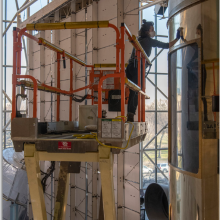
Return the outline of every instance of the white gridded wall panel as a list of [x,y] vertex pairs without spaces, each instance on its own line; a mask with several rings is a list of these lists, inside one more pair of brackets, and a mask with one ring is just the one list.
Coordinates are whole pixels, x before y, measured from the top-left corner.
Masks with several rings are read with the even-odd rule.
[[[35,41],[31,40],[29,40],[30,49],[29,50],[29,56],[32,61],[29,64],[29,74],[39,80],[40,80],[40,47]],[[29,117],[33,117],[33,91],[29,90],[28,95],[28,113]],[[38,90],[37,95],[37,110],[38,108],[37,114],[37,118],[40,119],[40,93]],[[35,36],[38,38],[41,35],[39,34]],[[27,80],[26,78],[25,80]]]
[[[51,86],[51,80],[52,82],[52,86],[54,86],[54,72],[52,72],[52,65],[51,61],[53,52],[50,50],[46,48],[45,49],[45,77],[44,81],[47,85]],[[51,103],[51,93],[44,92],[45,102],[45,112],[44,121],[51,121],[51,111],[54,107],[55,96],[56,95],[52,94],[52,106]],[[48,30],[46,31],[45,32],[45,39],[50,42],[51,42],[51,32],[52,31]],[[53,115],[52,113],[52,120],[54,120]]]
[[[115,63],[116,61],[116,48],[114,44],[116,43],[116,36],[115,31],[111,28],[99,28],[98,31],[98,59],[98,63]],[[117,2],[116,0],[110,1],[104,0],[98,2],[98,20],[107,20],[111,23],[117,26]]]
[[[85,61],[85,29],[77,29],[76,32],[76,57],[83,61]],[[85,67],[82,66],[78,64],[76,64],[75,74],[76,84],[76,89],[80,88],[85,86]],[[85,21],[85,9],[83,9],[76,14],[76,22],[81,21]],[[79,110],[79,105],[85,105],[85,101],[81,103],[76,102],[76,107],[75,112],[76,110],[76,116],[75,120],[78,120],[79,115],[78,108]],[[77,92],[76,95],[83,96],[85,95],[85,90],[84,90]]]
[[140,165],[139,160],[140,162],[139,149],[139,144],[138,144],[124,152],[124,163],[125,161],[124,168],[124,176],[125,196],[125,210],[129,209],[134,211],[132,212],[139,213],[140,216],[140,184],[139,186],[140,178]]
[[114,158],[113,171],[113,175],[114,189],[115,203],[116,217],[117,215],[117,157],[118,157],[115,153]]
[[[132,34],[136,36],[138,35],[139,25],[139,9],[138,11],[139,5],[139,1],[137,0],[134,1],[126,0],[124,2],[124,14],[125,14],[124,18],[124,22]],[[125,62],[128,62],[129,58],[130,58],[133,47],[131,43],[127,40],[128,38],[126,34],[125,37],[125,41],[126,39],[125,46]]]
[[[62,55],[61,54],[60,69],[60,88],[63,90],[69,91],[70,87],[70,60],[68,59],[66,59],[66,68],[63,67]],[[60,43],[60,48],[70,53],[71,53],[71,30],[67,29],[69,30],[60,30],[60,37],[59,35]],[[69,98],[68,96],[60,95],[60,120],[68,121],[69,119]],[[70,22],[71,20],[70,16],[69,18],[66,19],[61,22]]]

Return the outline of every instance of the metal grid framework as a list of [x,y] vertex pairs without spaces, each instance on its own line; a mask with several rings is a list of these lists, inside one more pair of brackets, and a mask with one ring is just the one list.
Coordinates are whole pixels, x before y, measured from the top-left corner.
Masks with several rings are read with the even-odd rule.
[[[169,169],[168,166],[168,142],[164,147],[163,144],[164,138],[168,133],[168,108],[162,109],[157,105],[160,101],[158,95],[162,95],[168,103],[168,97],[165,93],[160,87],[158,78],[161,76],[168,76],[168,72],[165,70],[164,72],[158,71],[158,62],[160,58],[160,55],[163,49],[153,48],[151,53],[155,53],[154,57],[151,61],[154,66],[154,70],[150,72],[146,79],[146,91],[148,91],[148,86],[149,84],[153,87],[155,95],[155,102],[153,103],[154,107],[151,109],[146,108],[145,112],[146,116],[146,121],[148,121],[148,126],[153,128],[151,129],[149,128],[150,135],[148,135],[145,141],[141,144],[140,149],[140,171],[141,173],[140,188],[146,189],[149,184],[154,182],[158,183],[167,184],[169,183],[168,176]],[[151,18],[154,22],[154,28],[157,34],[160,27],[160,17],[154,13],[154,17]],[[153,10],[153,6],[152,8],[143,9],[142,14],[142,19],[146,19],[143,15],[144,10]],[[163,162],[166,167],[161,169],[158,164]],[[152,117],[155,119],[152,119],[153,123],[149,124],[148,118]],[[163,123],[161,120],[160,114],[167,115],[164,117],[163,115]],[[158,35],[154,38],[157,39],[162,35]],[[166,34],[162,36],[165,37],[168,35],[168,30]],[[151,169],[146,170],[145,166]]]
[[[18,22],[27,19],[30,15],[30,8],[31,4],[35,3],[37,1],[32,1],[28,3],[30,1],[22,1],[16,0],[12,2],[8,3],[8,1],[4,0],[3,3],[3,32],[3,64],[2,68],[3,72],[3,92],[2,90],[3,102],[2,116],[3,122],[3,148],[11,147],[13,146],[10,135],[11,129],[11,118],[12,104],[11,97],[12,99],[11,90],[11,86],[12,62],[12,57],[11,55],[13,51],[12,46],[12,29],[17,26]],[[27,53],[27,44],[26,37],[22,37],[22,42],[24,51],[21,55],[24,61],[21,66],[21,70],[22,74],[26,74],[28,62]],[[24,108],[21,112],[27,112]],[[47,5],[50,1],[48,0]]]

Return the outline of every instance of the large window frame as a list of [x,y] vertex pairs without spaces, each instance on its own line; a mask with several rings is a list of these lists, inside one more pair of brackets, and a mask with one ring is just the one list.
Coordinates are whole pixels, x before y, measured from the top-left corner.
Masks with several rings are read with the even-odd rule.
[[[152,55],[154,52],[154,57],[156,57],[153,63],[154,67],[151,69],[153,69],[149,74],[146,79],[146,83],[150,83],[154,89],[155,98],[154,107],[153,109],[145,109],[146,115],[146,120],[148,123],[147,116],[151,114],[155,116],[153,120],[154,122],[153,127],[154,125],[154,130],[153,137],[147,136],[144,142],[143,141],[140,145],[140,189],[146,189],[149,184],[154,182],[157,183],[169,184],[169,180],[168,176],[169,168],[167,173],[162,171],[166,169],[160,169],[158,164],[160,161],[159,157],[160,157],[162,153],[165,153],[166,161],[166,167],[168,167],[168,142],[166,146],[161,148],[161,136],[163,140],[163,136],[165,132],[168,140],[168,95],[166,95],[160,87],[157,79],[161,76],[166,76],[168,81],[168,70],[162,73],[158,71],[158,62],[160,58],[160,54],[161,50],[160,48],[152,48]],[[159,100],[158,95],[162,95],[167,101],[167,109],[161,110],[158,105]],[[154,12],[154,28],[156,33],[158,33],[158,29],[160,25],[160,20],[158,19],[162,16],[157,16]],[[149,173],[145,174],[146,168],[144,169],[146,158],[151,165],[153,165],[149,168],[153,168],[153,173]],[[166,114],[165,118],[166,122],[158,129],[158,124],[160,119],[159,114]],[[146,18],[141,14],[142,20]],[[146,92],[148,95],[148,89],[146,86]],[[156,39],[162,39],[159,37],[155,37]],[[151,6],[151,10],[155,9]],[[149,8],[142,10],[149,10]],[[149,127],[153,126],[148,124]],[[146,181],[146,175],[148,180]],[[168,36],[168,30],[167,33]],[[168,90],[167,88],[167,94]]]

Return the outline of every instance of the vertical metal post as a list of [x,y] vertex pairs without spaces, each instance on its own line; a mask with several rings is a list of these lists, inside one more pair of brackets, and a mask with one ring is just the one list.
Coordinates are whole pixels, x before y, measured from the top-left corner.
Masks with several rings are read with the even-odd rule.
[[[85,62],[87,65],[87,27],[85,30]],[[85,86],[87,86],[87,68],[85,65]],[[85,21],[87,21],[87,7],[85,7]],[[85,99],[85,105],[87,105],[87,99]],[[87,89],[85,89],[85,94],[87,94]]]
[[[141,87],[141,58],[140,54],[141,54],[139,50],[135,53],[137,53],[138,67],[138,86]],[[138,95],[138,122],[141,122],[141,96],[139,92]]]
[[[155,60],[155,86],[156,84],[155,89],[155,134],[157,134],[157,57]],[[155,139],[155,164],[157,164],[157,136]],[[157,16],[155,13],[155,28],[157,34]],[[157,169],[155,166],[155,181],[157,184]],[[155,56],[157,53],[157,48],[155,48]],[[157,37],[156,38],[157,40]]]
[[121,55],[121,73],[120,71],[121,77],[121,116],[124,116],[125,114],[125,59],[124,61],[125,57],[124,55],[125,49],[125,28],[123,24],[121,27],[121,37],[120,41]]
[[[60,88],[60,53],[57,53],[57,88]],[[60,119],[60,96],[61,95],[57,94],[57,112],[56,121],[59,121]]]
[[[76,186],[75,188],[76,182],[76,175],[75,173],[71,173],[70,176],[70,220],[74,220],[77,218],[76,215]],[[77,30],[73,29],[71,31],[71,53],[74,54],[76,53],[76,31]],[[76,0],[72,0],[71,3],[71,22],[76,22]],[[75,73],[76,63],[72,61],[71,63],[72,65],[72,74],[74,73],[72,81],[72,88],[73,90],[76,89],[76,78]],[[73,115],[73,118],[72,118],[75,122],[75,118],[77,117],[76,105],[77,106],[75,102],[74,101],[71,105],[73,110],[74,110],[72,115],[71,116]]]
[[[145,59],[146,58],[142,57],[142,74],[141,72],[142,76],[142,83],[141,81],[142,85],[142,91],[145,92]],[[141,95],[141,121],[144,122],[145,122],[145,96]]]
[[[7,52],[6,48],[7,40],[6,41],[7,37],[7,31],[4,37],[5,38],[4,41],[4,65],[6,65],[6,50]],[[4,89],[6,93],[6,67],[4,67]],[[7,20],[7,1],[5,0],[5,20]],[[7,132],[5,128],[4,135],[4,148],[6,148],[6,134]],[[4,110],[6,110],[6,96],[4,96]],[[7,115],[5,111],[4,113],[4,127],[6,124],[6,115]],[[5,21],[5,29],[7,28],[7,24]]]
[[[16,50],[17,44],[17,31],[15,27],[13,30],[13,67],[12,84],[12,115],[11,117],[12,119],[16,117],[16,82],[15,78],[17,71],[17,48]],[[6,96],[5,98],[5,111],[6,109]],[[6,85],[6,73],[5,75],[5,87]],[[6,136],[5,138],[4,137],[6,143]],[[6,117],[6,114],[5,115]],[[4,145],[5,147],[5,144]]]
[[10,208],[10,220],[18,220],[18,205],[14,203],[11,203]]
[[[74,90],[73,89],[73,62],[71,58],[70,60],[70,91]],[[72,96],[70,96],[69,105],[69,121],[72,121]]]
[[53,220],[53,172],[51,175],[51,220]]
[[[88,164],[89,163],[85,162],[85,190],[86,188],[85,193],[85,220],[87,220],[88,210],[88,174],[87,169]],[[85,62],[87,65],[87,27],[85,30]],[[87,67],[85,67],[85,86],[87,86]],[[87,5],[85,8],[85,21],[87,21]],[[85,99],[85,105],[87,105],[87,99]],[[87,94],[87,89],[85,89],[85,94]]]
[[143,187],[143,142],[140,142],[139,146],[140,148],[140,189],[144,188]]
[[[53,120],[53,113],[52,115],[53,111],[53,95],[51,92],[51,123]],[[51,88],[53,85],[52,78],[52,74],[51,77]]]

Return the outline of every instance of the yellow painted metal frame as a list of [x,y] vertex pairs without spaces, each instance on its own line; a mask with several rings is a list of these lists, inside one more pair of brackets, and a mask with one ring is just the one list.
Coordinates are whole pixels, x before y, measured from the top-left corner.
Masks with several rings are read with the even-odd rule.
[[[24,87],[30,88],[34,88],[34,86],[33,82],[25,80],[19,80],[21,81],[17,82],[17,85],[26,86]],[[39,89],[37,90],[53,93],[58,94],[62,94],[61,92],[57,92],[57,91],[43,86],[38,84],[37,88]],[[63,95],[69,96],[71,96],[65,93],[63,93]]]
[[[45,204],[43,191],[40,179],[41,175],[39,165],[39,161],[70,161],[93,162],[99,162],[101,179],[102,183],[103,206],[104,210],[104,220],[116,220],[115,200],[114,195],[113,169],[113,155],[110,148],[99,146],[98,152],[78,153],[50,153],[43,151],[35,151],[35,144],[24,144],[24,155],[27,173],[31,199],[32,207],[35,220],[47,220]],[[56,220],[59,212],[62,207],[62,220],[65,219],[66,200],[68,191],[67,186],[65,193],[63,205],[61,208],[58,202],[55,206],[55,218]],[[67,178],[66,187],[68,184],[69,178]]]
[[[107,63],[105,64],[95,64],[93,65],[95,69],[96,68],[115,68],[116,66],[116,64],[110,63],[109,64]],[[126,63],[125,66],[126,68],[128,65],[128,63]]]
[[125,78],[125,82],[126,86],[130,88],[130,89],[134,91],[139,92],[147,98],[145,99],[150,99],[150,97],[145,93],[141,90],[141,88],[127,78]]
[[67,29],[77,29],[94,28],[105,28],[109,26],[109,21],[89,21],[85,22],[71,22],[53,23],[41,23],[31,24],[27,24],[26,27],[27,30],[34,30],[38,31],[45,30],[50,30]]
[[64,51],[66,58],[67,56],[70,60],[71,59],[80,64],[83,66],[86,66],[86,63],[74,56],[60,48],[53,44],[49,42],[42,38],[37,38],[40,40],[41,44],[50,48],[53,50],[58,51],[56,52],[63,53]]

